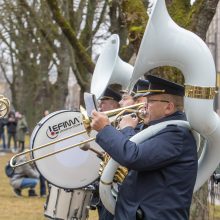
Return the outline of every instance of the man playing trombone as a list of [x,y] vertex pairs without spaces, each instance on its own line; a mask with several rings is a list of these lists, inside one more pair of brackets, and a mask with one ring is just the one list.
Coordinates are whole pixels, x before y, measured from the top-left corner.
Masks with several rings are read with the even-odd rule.
[[[149,127],[167,122],[168,125],[155,134],[139,144],[130,141],[120,132],[110,125],[109,120],[105,114],[93,111],[92,116],[92,128],[98,132],[96,141],[113,159],[130,170],[122,185],[119,191],[115,211],[115,220],[119,220],[123,219],[130,220],[138,219],[157,220],[173,220],[188,219],[190,206],[197,173],[197,148],[195,140],[189,127],[174,121],[186,121],[183,111],[183,105],[184,87],[161,78],[149,75],[147,78],[150,83],[149,89],[146,93],[147,101],[145,105],[148,115],[148,125]],[[126,129],[137,126],[137,121],[128,118]]]

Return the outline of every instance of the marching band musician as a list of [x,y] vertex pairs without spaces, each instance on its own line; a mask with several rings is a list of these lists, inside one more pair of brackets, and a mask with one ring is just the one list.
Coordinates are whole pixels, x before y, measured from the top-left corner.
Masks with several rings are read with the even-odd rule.
[[132,90],[130,95],[129,92],[126,90],[120,90],[121,96],[121,100],[119,102],[120,107],[124,107],[132,105],[135,103],[133,96],[134,96],[136,91],[136,87],[134,87],[133,92]]
[[[171,123],[154,135],[143,142],[139,144],[129,141],[127,137],[123,135],[123,130],[120,132],[110,125],[108,117],[103,113],[93,111],[91,127],[98,132],[96,139],[97,143],[116,161],[130,170],[121,186],[118,194],[115,211],[115,220],[132,220],[136,219],[155,220],[187,220],[189,217],[189,211],[198,168],[197,153],[197,147],[191,131],[188,127],[180,126],[176,124],[172,124],[172,120],[186,120],[183,110],[183,105],[184,87],[175,83],[169,81],[152,75],[148,75],[149,84],[149,89],[145,94],[147,101],[145,105],[148,115],[148,126],[152,126],[167,121],[171,121]],[[127,118],[127,127],[124,129],[132,129],[138,124],[137,120]]]
[[[138,86],[139,82],[144,82],[140,80],[139,80],[135,86],[133,90],[130,95],[127,90],[120,90],[120,94],[116,92],[108,86],[103,95],[99,100],[99,111],[101,112],[116,109],[120,107],[125,107],[131,105],[133,105],[135,102],[134,98],[133,98],[137,89],[137,84]],[[104,207],[101,201],[97,204],[98,213],[99,215],[99,220],[113,220],[114,216]],[[127,137],[130,137],[134,135],[136,133],[131,132],[131,134],[129,129],[128,132],[124,131],[126,133]],[[125,120],[121,120],[123,124],[123,122]],[[97,185],[96,188],[98,188]],[[120,122],[119,125],[121,124]]]
[[[99,107],[100,111],[104,111],[111,110],[114,108],[110,108],[110,104],[109,100],[113,100],[118,103],[119,103],[120,107],[124,107],[129,106],[135,104],[136,100],[142,100],[143,96],[142,97],[143,93],[137,94],[137,89],[140,91],[147,88],[149,84],[150,83],[146,80],[138,80],[138,81],[135,85],[130,95],[127,90],[120,90],[121,98],[119,102],[119,100],[118,93],[108,87],[101,98],[100,99],[100,105]],[[97,206],[99,215],[99,220],[113,220],[114,216],[104,207],[101,200]],[[140,127],[144,125],[142,123],[137,125],[137,127],[134,131],[134,132],[129,129],[128,130],[124,129],[124,133],[127,137],[131,137],[136,134],[136,132],[140,131]],[[122,119],[119,124],[119,128],[124,125],[123,124],[124,119],[122,117]],[[113,186],[117,188],[117,184]],[[131,117],[129,116],[122,116],[125,117]],[[137,97],[134,99],[135,95]],[[116,106],[115,109],[117,108]]]
[[121,95],[109,87],[107,87],[104,93],[100,99],[99,100],[99,111],[103,112],[104,111],[112,110],[118,108],[119,108],[119,102],[121,99]]
[[[146,90],[149,86],[149,81],[147,80],[139,80],[137,84],[135,85],[137,85],[136,94],[134,95],[134,99],[136,104],[141,103],[146,103],[147,99],[145,95],[145,92]],[[146,110],[145,107],[140,110],[142,110],[144,115],[143,119],[143,123],[139,127],[140,130],[146,127],[147,127],[148,121],[149,117],[148,119],[148,114],[146,114]]]
[[146,98],[145,93],[146,90],[149,86],[149,81],[147,80],[139,79],[137,83],[135,84],[136,88],[136,92],[133,98],[136,104],[141,103],[142,103],[146,102]]
[[[142,103],[146,102],[146,98],[144,95],[146,90],[149,86],[149,81],[147,80],[139,79],[135,85],[132,92],[131,91],[130,97],[132,97],[134,103],[130,104],[132,102],[127,102],[128,98],[124,99],[126,101],[122,101],[122,100],[118,103],[122,102],[123,106],[119,105],[122,107],[125,107],[134,104]],[[138,123],[136,127],[134,129],[130,136],[131,137],[144,128],[147,127],[148,120],[148,116],[146,113],[145,107],[144,107],[140,109],[139,109],[142,113],[141,112],[143,120],[143,121]],[[124,116],[120,122],[119,125],[120,130],[126,127],[127,122],[126,121],[131,119],[132,118],[128,115],[129,116]],[[123,91],[126,96],[130,95],[129,94],[128,91],[124,90]],[[123,100],[123,96],[122,94],[122,98]]]
[[[109,87],[107,87],[105,91],[99,100],[99,111],[101,112],[115,109],[119,108],[119,102],[121,99],[121,95]],[[97,180],[94,184],[96,190],[95,191],[93,194],[93,197],[91,206],[93,209],[95,205],[96,206],[98,211],[99,220],[113,220],[114,216],[104,207],[99,197],[98,181]]]

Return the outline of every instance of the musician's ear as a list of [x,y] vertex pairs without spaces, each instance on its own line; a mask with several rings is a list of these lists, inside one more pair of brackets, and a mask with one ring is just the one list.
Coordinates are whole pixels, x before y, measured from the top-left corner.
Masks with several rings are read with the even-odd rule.
[[175,112],[175,106],[173,102],[168,102],[166,106],[165,107],[165,115],[169,115]]

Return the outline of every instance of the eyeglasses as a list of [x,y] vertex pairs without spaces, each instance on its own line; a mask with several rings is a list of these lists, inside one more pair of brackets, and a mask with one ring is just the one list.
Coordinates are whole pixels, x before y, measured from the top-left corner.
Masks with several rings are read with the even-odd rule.
[[169,102],[168,100],[163,100],[153,99],[149,99],[148,98],[147,103],[158,102],[170,103]]

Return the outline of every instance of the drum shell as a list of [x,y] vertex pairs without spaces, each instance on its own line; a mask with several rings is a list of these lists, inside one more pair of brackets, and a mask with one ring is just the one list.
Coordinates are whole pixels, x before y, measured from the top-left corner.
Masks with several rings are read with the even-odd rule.
[[85,188],[67,191],[65,190],[52,185],[50,185],[49,188],[49,195],[48,195],[46,203],[44,207],[44,215],[50,219],[69,220],[75,219],[78,220],[84,220],[88,219],[90,203],[92,198],[92,192],[93,188]]

